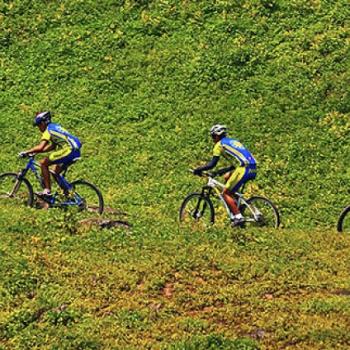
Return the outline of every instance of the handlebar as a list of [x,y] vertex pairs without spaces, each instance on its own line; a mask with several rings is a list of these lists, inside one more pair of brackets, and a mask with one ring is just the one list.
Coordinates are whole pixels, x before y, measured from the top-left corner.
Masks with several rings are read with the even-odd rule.
[[[217,176],[217,174],[216,173],[206,172],[205,171],[200,174],[202,175],[197,175],[195,176],[204,177],[208,177],[206,178],[210,177],[213,178]],[[194,169],[189,169],[189,173],[190,172],[194,175],[195,175],[194,173]]]
[[20,152],[18,155],[19,158],[33,158],[33,160],[36,154],[34,153],[28,153]]

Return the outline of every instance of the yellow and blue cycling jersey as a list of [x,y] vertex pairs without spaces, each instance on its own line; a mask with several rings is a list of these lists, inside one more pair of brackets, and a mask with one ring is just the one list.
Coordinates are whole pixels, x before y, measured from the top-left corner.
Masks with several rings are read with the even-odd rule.
[[58,164],[69,165],[75,159],[80,157],[80,149],[82,145],[79,139],[71,134],[63,128],[58,124],[50,123],[47,127],[42,136],[41,141],[47,141],[57,146],[58,150],[50,153],[49,158],[51,164]]
[[256,175],[256,162],[252,154],[237,140],[225,137],[215,144],[213,151],[213,157],[219,157],[222,155],[230,161],[235,158],[240,164],[231,174],[229,178],[226,183],[225,188],[229,189],[232,193],[238,191],[240,187],[244,185],[247,181],[255,179]]
[[253,166],[257,164],[252,154],[237,140],[228,137],[224,137],[219,141],[215,145],[213,151],[213,156],[219,157],[222,156],[229,160],[236,159],[240,164],[240,166]]
[[72,150],[77,150],[81,148],[81,143],[79,139],[71,134],[66,130],[63,128],[58,124],[53,123],[49,123],[46,130],[44,132],[41,139],[42,141],[44,140],[50,142],[60,148],[69,148]]

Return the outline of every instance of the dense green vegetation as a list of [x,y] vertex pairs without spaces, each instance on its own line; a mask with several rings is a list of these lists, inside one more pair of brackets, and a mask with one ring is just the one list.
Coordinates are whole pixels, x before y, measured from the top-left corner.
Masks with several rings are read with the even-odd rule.
[[[79,227],[80,214],[0,206],[0,349],[103,349],[110,348],[219,349],[296,348],[343,349],[349,345],[349,237],[337,236],[334,229],[337,216],[348,200],[350,148],[350,9],[348,0],[327,1],[315,0],[231,0],[191,1],[183,0],[93,1],[5,0],[0,3],[0,126],[2,130],[0,172],[19,169],[24,163],[16,159],[16,153],[38,142],[39,133],[31,128],[32,115],[38,110],[55,110],[57,120],[82,138],[84,161],[74,166],[70,177],[82,176],[97,184],[103,192],[108,205],[126,211],[133,229],[104,231]],[[183,196],[202,185],[202,180],[191,176],[186,169],[209,158],[212,145],[207,131],[214,122],[226,123],[236,137],[250,148],[260,164],[258,177],[251,189],[274,200],[280,209],[284,228],[278,231],[250,230],[237,232],[218,224],[206,232],[177,226],[177,211]]]

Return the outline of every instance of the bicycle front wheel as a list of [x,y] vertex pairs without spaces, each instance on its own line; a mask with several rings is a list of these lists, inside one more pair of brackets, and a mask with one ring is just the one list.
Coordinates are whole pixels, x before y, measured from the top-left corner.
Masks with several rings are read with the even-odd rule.
[[249,206],[244,207],[242,211],[243,215],[248,219],[247,222],[249,222],[253,225],[259,227],[263,227],[278,228],[280,224],[280,218],[278,210],[274,204],[268,199],[260,196],[256,196],[248,199],[247,202]]
[[214,213],[214,209],[213,205],[211,201],[207,196],[203,196],[203,194],[199,193],[192,193],[185,198],[180,208],[179,218],[180,222],[192,224],[197,224],[199,223],[203,225],[210,225],[214,223],[215,218]]
[[337,227],[338,232],[349,232],[350,234],[350,206],[349,206],[345,208],[340,215],[338,220]]
[[33,206],[34,196],[32,187],[28,180],[24,178],[19,179],[18,174],[14,173],[5,173],[0,175],[0,202],[7,202],[11,201],[13,203],[17,204],[21,204],[29,206]]
[[71,183],[73,187],[74,197],[74,201],[78,207],[82,210],[86,210],[90,212],[95,212],[101,215],[104,209],[104,202],[102,194],[98,188],[93,184],[83,180],[78,180]]

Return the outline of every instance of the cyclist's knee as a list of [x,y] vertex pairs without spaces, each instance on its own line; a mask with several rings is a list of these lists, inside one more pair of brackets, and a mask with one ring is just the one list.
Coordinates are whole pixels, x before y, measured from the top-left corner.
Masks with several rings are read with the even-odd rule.
[[230,189],[228,188],[224,188],[223,193],[224,196],[228,196],[232,197],[232,193]]
[[229,172],[224,174],[224,178],[225,182],[227,182],[232,174],[233,173]]
[[45,158],[40,161],[41,168],[42,167],[48,167],[50,164],[50,162],[48,158],[47,157]]
[[56,165],[53,167],[53,171],[57,174],[59,174],[61,171],[61,166],[60,165]]

